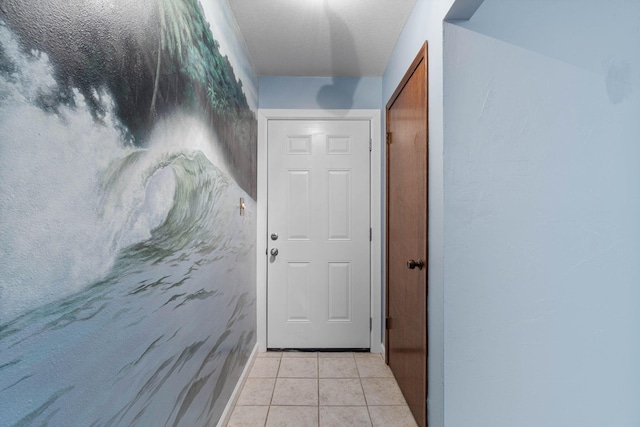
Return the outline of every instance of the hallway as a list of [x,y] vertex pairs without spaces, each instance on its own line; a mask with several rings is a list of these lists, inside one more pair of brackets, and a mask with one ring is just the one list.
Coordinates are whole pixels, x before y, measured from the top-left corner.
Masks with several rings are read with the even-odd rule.
[[232,427],[314,426],[319,427],[339,426],[408,427],[416,425],[414,420],[391,372],[379,354],[363,353],[268,352],[258,354],[227,426]]

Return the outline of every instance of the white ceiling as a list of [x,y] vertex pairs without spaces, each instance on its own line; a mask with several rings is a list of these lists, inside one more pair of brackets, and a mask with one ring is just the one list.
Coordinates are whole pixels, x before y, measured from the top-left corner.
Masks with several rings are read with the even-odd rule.
[[292,76],[381,76],[399,36],[416,0],[228,0],[231,6],[259,75]]

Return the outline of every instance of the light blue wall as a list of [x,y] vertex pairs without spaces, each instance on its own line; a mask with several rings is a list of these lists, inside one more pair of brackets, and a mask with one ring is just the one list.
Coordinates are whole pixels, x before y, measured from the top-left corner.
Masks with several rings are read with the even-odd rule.
[[272,109],[381,109],[381,89],[382,79],[378,77],[314,77],[260,76],[259,81],[259,108]]
[[640,425],[640,164],[640,3],[621,0],[593,1],[486,0],[470,22],[445,26],[444,264],[445,302],[445,418],[447,427],[480,426],[607,426],[628,427]]

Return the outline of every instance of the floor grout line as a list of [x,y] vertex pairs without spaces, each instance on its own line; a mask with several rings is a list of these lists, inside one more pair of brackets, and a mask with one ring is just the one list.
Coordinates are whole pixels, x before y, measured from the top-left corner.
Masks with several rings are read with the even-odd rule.
[[[373,425],[374,421],[371,410],[372,406],[379,407],[407,407],[406,400],[404,404],[384,405],[370,405],[370,398],[365,391],[361,369],[358,363],[358,359],[365,360],[374,356],[363,356],[357,357],[353,352],[348,356],[343,355],[333,358],[328,354],[320,356],[321,352],[316,352],[314,357],[302,357],[298,356],[284,357],[284,352],[277,357],[266,357],[262,359],[277,359],[277,367],[275,370],[275,377],[249,377],[264,379],[273,378],[273,385],[267,405],[236,405],[234,408],[245,406],[262,407],[266,406],[266,414],[261,427],[267,427],[272,411],[273,407],[304,408],[309,408],[316,407],[317,422],[316,427],[320,425],[321,411],[323,407],[330,408],[366,408],[367,421]],[[316,381],[316,405],[308,405],[286,404],[274,405],[274,398],[276,394],[276,387],[279,380],[297,380],[299,379],[307,379]],[[321,380],[325,380],[325,382],[332,380],[358,380],[359,390],[362,394],[364,405],[347,404],[343,405],[323,405],[321,401]],[[284,359],[292,360],[299,359],[316,359],[315,377],[308,377],[303,374],[299,376],[287,377],[281,377],[283,367],[282,363]],[[329,359],[339,359],[352,360],[357,376],[351,377],[348,373],[348,369],[338,363],[332,365],[325,362]],[[371,375],[363,378],[367,380],[378,379],[386,379],[395,378],[386,376],[381,372],[379,373],[367,363],[362,362],[362,366],[366,368],[364,373]],[[320,371],[321,367],[320,365],[322,358],[326,361],[322,364],[328,369],[327,378],[321,378]],[[287,373],[290,374],[295,371],[296,362],[287,362]],[[286,395],[280,394],[280,400],[285,401]],[[331,395],[331,386],[329,382],[327,390]],[[380,417],[380,409],[378,409],[376,417]],[[331,417],[331,411],[324,413]],[[365,415],[361,412],[359,412],[361,417]],[[305,366],[304,361],[300,365]],[[301,368],[303,372],[307,368]],[[313,395],[306,393],[310,397]],[[334,400],[329,400],[329,404]]]

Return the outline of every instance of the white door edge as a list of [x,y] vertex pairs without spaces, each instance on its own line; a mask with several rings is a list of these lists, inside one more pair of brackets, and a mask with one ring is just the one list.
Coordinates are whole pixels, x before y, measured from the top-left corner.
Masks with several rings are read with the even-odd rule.
[[267,243],[267,128],[269,120],[297,119],[311,120],[315,119],[322,120],[369,120],[372,141],[370,179],[370,209],[372,232],[370,272],[371,282],[370,286],[371,292],[370,311],[372,319],[372,327],[370,333],[371,353],[381,353],[382,327],[381,301],[382,295],[382,249],[384,225],[382,221],[382,153],[383,147],[381,141],[381,109],[336,110],[258,109],[257,173],[257,244],[256,248],[257,258],[257,281],[256,285],[257,299],[256,305],[257,315],[257,343],[261,352],[266,351],[267,345],[267,259],[266,255]]

